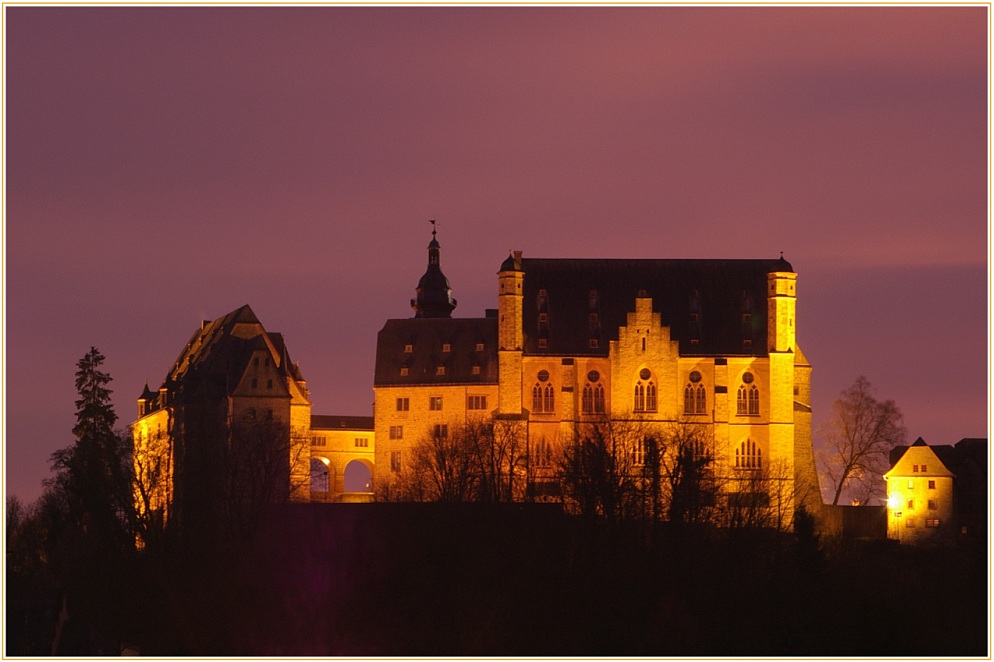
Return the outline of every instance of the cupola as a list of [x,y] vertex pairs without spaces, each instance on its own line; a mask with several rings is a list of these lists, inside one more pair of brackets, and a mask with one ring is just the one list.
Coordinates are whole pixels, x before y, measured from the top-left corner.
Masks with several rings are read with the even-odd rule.
[[[432,239],[428,246],[428,263],[426,272],[421,278],[416,289],[417,294],[416,298],[411,300],[411,306],[415,313],[415,318],[449,318],[457,303],[451,296],[451,288],[447,279],[440,269],[440,245],[436,238],[436,231],[433,226]],[[436,225],[433,219],[432,226]]]

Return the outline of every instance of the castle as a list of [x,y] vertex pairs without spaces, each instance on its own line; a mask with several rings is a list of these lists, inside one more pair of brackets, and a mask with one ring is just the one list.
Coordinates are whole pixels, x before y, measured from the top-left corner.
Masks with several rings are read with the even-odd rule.
[[[159,459],[168,475],[152,499],[161,505],[184,500],[197,473],[190,464],[205,453],[198,440],[218,426],[232,428],[240,421],[277,421],[291,441],[283,445],[291,455],[285,466],[297,500],[338,500],[345,489],[341,479],[347,465],[359,462],[369,473],[370,492],[387,499],[421,439],[446,437],[472,421],[510,421],[521,436],[529,498],[557,498],[553,457],[590,427],[625,424],[649,431],[680,424],[707,428],[717,465],[728,469],[727,493],[748,493],[751,478],[763,474],[789,487],[790,510],[801,503],[820,504],[812,447],[810,394],[811,367],[796,341],[796,273],[786,260],[551,259],[527,258],[516,250],[498,267],[496,308],[477,318],[452,318],[457,303],[441,267],[441,247],[433,230],[426,270],[417,285],[412,318],[388,320],[377,336],[373,420],[354,417],[334,440],[332,418],[311,415],[307,386],[297,365],[290,362],[281,334],[267,333],[247,306],[203,326],[194,335],[156,394],[147,388],[139,400],[139,418],[133,427],[136,447]],[[645,451],[636,447],[633,458],[638,465]]]

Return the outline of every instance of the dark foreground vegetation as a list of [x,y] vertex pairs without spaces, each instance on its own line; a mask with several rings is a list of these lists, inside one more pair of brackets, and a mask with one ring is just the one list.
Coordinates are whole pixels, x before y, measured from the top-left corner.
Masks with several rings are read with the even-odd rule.
[[[834,543],[810,536],[801,522],[798,534],[775,535],[762,530],[741,530],[734,535],[706,529],[624,528],[568,517],[558,507],[537,505],[356,504],[291,506],[241,543],[173,541],[156,551],[115,558],[85,558],[86,549],[64,549],[48,562],[12,572],[8,556],[6,655],[49,655],[58,631],[58,655],[117,654],[125,644],[138,647],[142,655],[169,656],[251,655],[474,656],[984,656],[988,654],[987,550],[967,547],[922,549],[894,546],[885,541]],[[86,562],[89,571],[63,574],[59,565]]]

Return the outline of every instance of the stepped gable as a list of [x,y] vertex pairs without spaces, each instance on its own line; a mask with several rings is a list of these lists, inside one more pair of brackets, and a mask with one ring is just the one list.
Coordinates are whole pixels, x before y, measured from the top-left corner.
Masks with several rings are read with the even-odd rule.
[[[498,343],[497,319],[492,317],[462,319],[440,318],[389,319],[378,334],[374,386],[418,384],[496,384],[498,379],[497,347]],[[439,374],[439,367],[444,367],[444,374]],[[474,374],[474,366],[480,368]],[[407,375],[401,374],[404,367]]]
[[[767,274],[777,271],[794,271],[783,257],[776,259],[745,260],[665,259],[566,259],[522,258],[521,267],[525,274],[523,320],[526,355],[608,355],[608,341],[618,339],[618,328],[627,324],[627,313],[634,311],[634,299],[642,292],[653,300],[653,309],[661,314],[661,323],[670,328],[671,339],[679,341],[681,355],[730,356],[767,356]],[[589,348],[591,312],[596,312],[603,338],[596,349]],[[546,313],[545,348],[540,349],[538,342],[540,308]],[[751,340],[751,348],[745,348],[743,340]],[[692,335],[698,342],[690,343]]]

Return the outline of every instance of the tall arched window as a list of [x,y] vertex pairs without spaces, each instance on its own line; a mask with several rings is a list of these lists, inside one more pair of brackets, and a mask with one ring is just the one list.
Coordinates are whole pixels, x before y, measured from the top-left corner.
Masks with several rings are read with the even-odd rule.
[[640,381],[635,384],[634,399],[634,411],[638,412],[645,411],[645,385]]
[[697,384],[695,402],[696,413],[703,414],[707,412],[706,401],[706,392],[703,384]]
[[543,388],[541,384],[537,384],[533,387],[532,394],[532,411],[539,413],[543,412]]
[[552,384],[547,383],[544,392],[544,413],[551,413],[555,411],[554,400],[554,390]]
[[656,385],[650,381],[646,387],[646,411],[653,412],[657,411],[657,396]]
[[759,389],[754,385],[747,386],[742,384],[737,391],[737,415],[759,415]]
[[735,452],[735,467],[741,469],[762,469],[762,454],[761,450],[753,440],[747,439],[741,443]]
[[582,409],[583,413],[593,413],[594,409],[594,397],[593,395],[594,391],[590,383],[586,383],[583,389],[582,398]]
[[696,384],[690,383],[686,385],[684,393],[684,412],[687,414],[702,414],[706,413],[706,392],[703,384]]
[[594,390],[594,413],[605,413],[605,390],[602,384],[597,384]]

